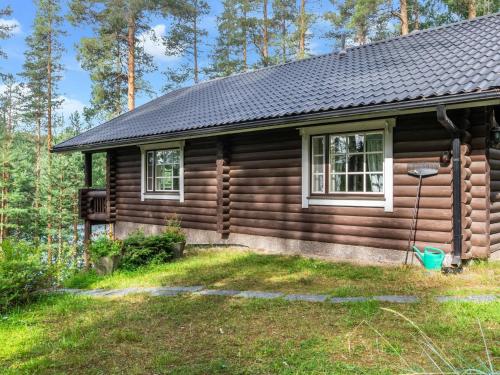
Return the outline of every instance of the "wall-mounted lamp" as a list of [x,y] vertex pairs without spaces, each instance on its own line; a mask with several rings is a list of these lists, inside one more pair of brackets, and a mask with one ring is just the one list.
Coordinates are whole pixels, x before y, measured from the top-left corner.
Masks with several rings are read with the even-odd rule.
[[499,145],[500,147],[500,127],[493,127],[490,131],[490,146],[497,148]]
[[449,163],[451,160],[451,152],[449,151],[444,151],[441,155],[440,159],[440,163],[445,165]]

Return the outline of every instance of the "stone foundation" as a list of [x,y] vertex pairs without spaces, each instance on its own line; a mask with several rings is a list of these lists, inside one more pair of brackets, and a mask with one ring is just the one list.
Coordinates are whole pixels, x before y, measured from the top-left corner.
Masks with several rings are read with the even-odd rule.
[[[342,261],[361,264],[380,265],[394,265],[403,264],[406,256],[405,252],[401,251],[368,247],[300,240],[232,233],[224,240],[220,234],[214,231],[185,228],[188,244],[205,245],[243,246],[268,254],[274,254],[297,255],[335,261]],[[163,230],[164,226],[141,224],[126,222],[115,222],[115,236],[122,239],[135,230],[140,229],[147,234],[157,234]],[[420,266],[418,260],[414,258],[413,263]]]

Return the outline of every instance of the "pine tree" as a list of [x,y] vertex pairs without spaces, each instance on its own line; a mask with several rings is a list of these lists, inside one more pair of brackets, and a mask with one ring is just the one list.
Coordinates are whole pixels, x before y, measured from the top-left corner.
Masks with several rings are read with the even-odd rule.
[[273,0],[273,24],[276,31],[274,33],[278,40],[278,60],[284,63],[288,61],[292,55],[294,55],[298,49],[297,47],[296,38],[297,34],[293,32],[292,27],[297,20],[297,12],[295,0]]
[[217,22],[218,34],[214,51],[211,55],[211,65],[204,71],[211,77],[216,77],[227,76],[236,73],[248,70],[248,57],[249,53],[248,44],[250,37],[250,24],[249,15],[253,8],[254,4],[248,0],[223,0],[223,12],[217,18]]
[[1,143],[0,147],[1,155],[0,208],[0,242],[4,241],[8,236],[10,224],[9,222],[10,216],[9,214],[11,199],[10,195],[13,182],[12,178],[13,160],[13,144],[15,131],[15,127],[19,117],[19,109],[21,100],[19,84],[15,81],[13,75],[7,75],[3,77],[4,89],[0,97],[0,112],[1,120],[0,135]]
[[307,45],[307,40],[310,38],[309,31],[315,19],[313,15],[307,11],[307,4],[306,0],[300,0],[299,12],[296,20],[297,26],[297,35],[298,43],[297,58],[301,59],[305,58],[308,54]]
[[[36,5],[37,9],[32,34],[28,40],[27,62],[30,66],[25,66],[26,77],[35,90],[31,95],[40,95],[44,108],[44,120],[46,127],[46,157],[47,161],[45,177],[46,181],[46,200],[45,209],[47,225],[46,231],[47,241],[47,262],[52,263],[53,216],[52,195],[52,156],[50,151],[53,144],[53,128],[54,112],[61,103],[56,98],[57,83],[61,78],[62,66],[60,62],[63,49],[59,39],[63,34],[61,26],[63,20],[60,14],[60,6],[57,0],[37,0]],[[36,116],[40,116],[39,112]]]
[[140,91],[151,92],[150,87],[143,79],[145,73],[156,70],[151,56],[145,52],[138,40],[139,35],[151,30],[147,22],[150,15],[159,9],[158,3],[165,3],[161,1],[143,0],[72,0],[70,7],[71,13],[69,17],[70,22],[75,25],[85,24],[92,25],[95,36],[91,38],[82,38],[79,48],[79,59],[82,63],[82,67],[90,72],[92,83],[92,103],[87,113],[90,117],[99,115],[107,118],[123,112],[126,100],[128,110],[135,109],[135,94]]
[[189,62],[184,64],[178,69],[169,69],[164,73],[167,77],[167,83],[163,89],[167,91],[182,84],[192,78],[195,84],[199,82],[200,78],[199,56],[202,39],[208,35],[207,30],[203,29],[200,25],[201,18],[207,15],[210,9],[208,3],[203,0],[187,0],[181,8],[177,11],[174,24],[171,30],[163,39],[167,55],[187,57]]
[[254,10],[257,15],[248,18],[249,34],[256,51],[259,57],[259,61],[257,66],[268,66],[272,64],[270,52],[270,47],[273,36],[272,35],[271,24],[272,20],[269,16],[269,0],[256,0]]
[[[0,40],[6,39],[10,37],[13,26],[6,24],[0,24]],[[9,16],[12,14],[12,9],[8,6],[4,8],[0,8],[0,18],[4,17]],[[5,52],[0,48],[0,58],[6,58],[7,56]]]

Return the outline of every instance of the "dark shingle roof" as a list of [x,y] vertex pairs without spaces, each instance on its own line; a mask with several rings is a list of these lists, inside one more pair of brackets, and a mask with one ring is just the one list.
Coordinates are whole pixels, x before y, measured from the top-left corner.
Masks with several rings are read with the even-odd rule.
[[446,96],[465,93],[482,92],[500,87],[500,13],[424,31],[371,44],[348,49],[343,56],[333,53],[201,83],[194,86],[173,91],[56,146],[55,151],[102,145],[118,142],[224,125],[310,113]]

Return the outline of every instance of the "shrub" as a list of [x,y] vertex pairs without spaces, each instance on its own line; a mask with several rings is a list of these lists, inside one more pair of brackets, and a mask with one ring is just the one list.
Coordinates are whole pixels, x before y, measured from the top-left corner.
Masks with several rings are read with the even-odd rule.
[[164,231],[163,234],[172,240],[172,242],[176,243],[185,242],[186,240],[186,236],[183,230],[182,230],[180,221],[175,217],[172,218],[166,221],[166,226]]
[[105,235],[104,235],[92,241],[89,246],[89,250],[91,258],[93,263],[96,263],[101,257],[120,255],[122,252],[122,242],[118,240],[114,240]]
[[173,259],[173,243],[179,238],[178,235],[169,232],[165,232],[158,235],[146,236],[142,231],[137,231],[124,240],[123,245],[123,257],[119,268],[121,268],[130,270],[151,263],[163,263]]
[[29,302],[35,297],[37,291],[49,287],[51,282],[51,274],[46,266],[41,263],[37,249],[24,242],[14,243],[9,241],[5,241],[0,244],[0,311],[5,311],[10,308]]

